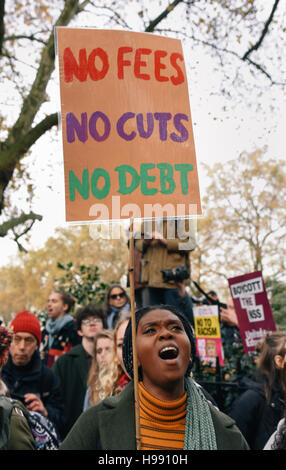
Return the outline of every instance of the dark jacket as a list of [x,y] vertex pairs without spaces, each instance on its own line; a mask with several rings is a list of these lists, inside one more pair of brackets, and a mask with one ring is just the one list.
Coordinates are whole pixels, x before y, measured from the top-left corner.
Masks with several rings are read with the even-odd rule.
[[261,374],[256,374],[254,378],[245,378],[242,382],[242,386],[247,389],[237,398],[233,404],[230,414],[243,434],[249,445],[252,450],[262,450],[264,446],[271,435],[276,429],[279,421],[283,416],[283,412],[285,408],[285,404],[282,398],[281,392],[277,386],[274,387],[269,405],[266,401],[263,382],[266,378]]
[[8,388],[12,398],[16,399],[25,404],[24,395],[27,393],[33,393],[39,395],[48,413],[48,418],[55,426],[59,433],[61,431],[64,408],[61,393],[59,379],[50,369],[43,365],[38,351],[35,351],[29,363],[25,366],[18,366],[14,365],[10,354],[7,362],[3,368],[1,376]]
[[58,358],[52,369],[58,377],[60,381],[65,408],[66,417],[63,435],[65,436],[81,413],[82,414],[85,395],[87,387],[87,382],[89,367],[88,358],[87,354],[81,344],[71,349],[69,352]]
[[178,296],[177,308],[184,314],[191,324],[194,329],[194,324],[193,305],[192,300],[190,296],[186,293],[183,297]]
[[[134,395],[133,382],[131,382],[117,395],[106,399],[85,411],[79,418],[64,441],[60,446],[60,450],[136,450],[136,440],[134,410]],[[219,450],[246,450],[248,447],[242,435],[235,425],[233,420],[219,411],[213,406],[209,404],[217,439],[217,446]]]

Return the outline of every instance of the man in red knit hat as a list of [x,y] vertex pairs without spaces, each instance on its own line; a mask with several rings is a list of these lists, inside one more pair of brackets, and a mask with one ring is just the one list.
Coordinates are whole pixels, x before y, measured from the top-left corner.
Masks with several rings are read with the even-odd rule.
[[11,323],[10,327],[14,333],[14,338],[11,345],[10,352],[12,356],[14,364],[18,366],[25,366],[30,360],[33,354],[38,348],[38,347],[41,342],[41,329],[39,321],[37,317],[33,314],[25,310],[17,314]]
[[12,400],[7,394],[8,391],[6,386],[1,379],[1,370],[3,365],[7,362],[10,345],[13,337],[13,332],[0,324],[0,417],[0,450],[35,450],[35,442],[28,420],[28,413],[24,406],[20,402]]
[[10,327],[14,334],[10,348],[8,360],[2,371],[2,378],[9,390],[12,398],[18,399],[23,402],[28,410],[40,413],[54,424],[59,433],[62,425],[63,405],[59,380],[52,370],[51,370],[42,363],[39,352],[39,346],[41,342],[41,329],[39,320],[35,315],[26,310],[18,313],[12,321]]

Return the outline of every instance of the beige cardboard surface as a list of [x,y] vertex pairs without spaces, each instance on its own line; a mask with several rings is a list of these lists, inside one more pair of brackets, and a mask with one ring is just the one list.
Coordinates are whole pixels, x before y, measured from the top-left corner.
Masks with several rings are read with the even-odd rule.
[[56,29],[59,67],[63,154],[64,158],[66,221],[92,221],[96,218],[107,220],[134,217],[149,217],[152,205],[158,204],[168,210],[167,217],[202,213],[187,80],[181,41],[151,34],[120,31],[68,28]]

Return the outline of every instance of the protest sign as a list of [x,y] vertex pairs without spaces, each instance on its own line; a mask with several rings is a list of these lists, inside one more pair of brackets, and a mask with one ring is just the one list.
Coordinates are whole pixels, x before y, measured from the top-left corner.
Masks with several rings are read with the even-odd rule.
[[66,222],[85,222],[99,220],[114,220],[134,218],[173,217],[182,217],[201,214],[200,195],[185,64],[180,40],[158,36],[152,34],[136,32],[56,27],[60,88],[62,141],[64,162]]
[[194,317],[197,354],[202,360],[211,363],[214,367],[216,364],[216,358],[219,357],[219,364],[224,365],[220,328],[218,312],[218,305],[205,305],[201,306],[193,307]]
[[228,279],[229,286],[233,300],[235,309],[238,319],[239,327],[244,348],[246,354],[255,351],[257,344],[264,340],[265,335],[269,332],[275,331],[276,327],[271,308],[268,299],[261,270],[254,272]]

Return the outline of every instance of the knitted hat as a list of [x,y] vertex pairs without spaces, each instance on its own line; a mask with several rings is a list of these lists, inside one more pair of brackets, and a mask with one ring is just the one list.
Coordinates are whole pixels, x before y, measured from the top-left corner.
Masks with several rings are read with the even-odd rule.
[[40,323],[37,317],[33,314],[26,310],[23,311],[18,313],[12,321],[10,325],[10,327],[13,331],[14,333],[21,332],[25,332],[33,334],[36,338],[39,344],[41,343],[41,328]]

